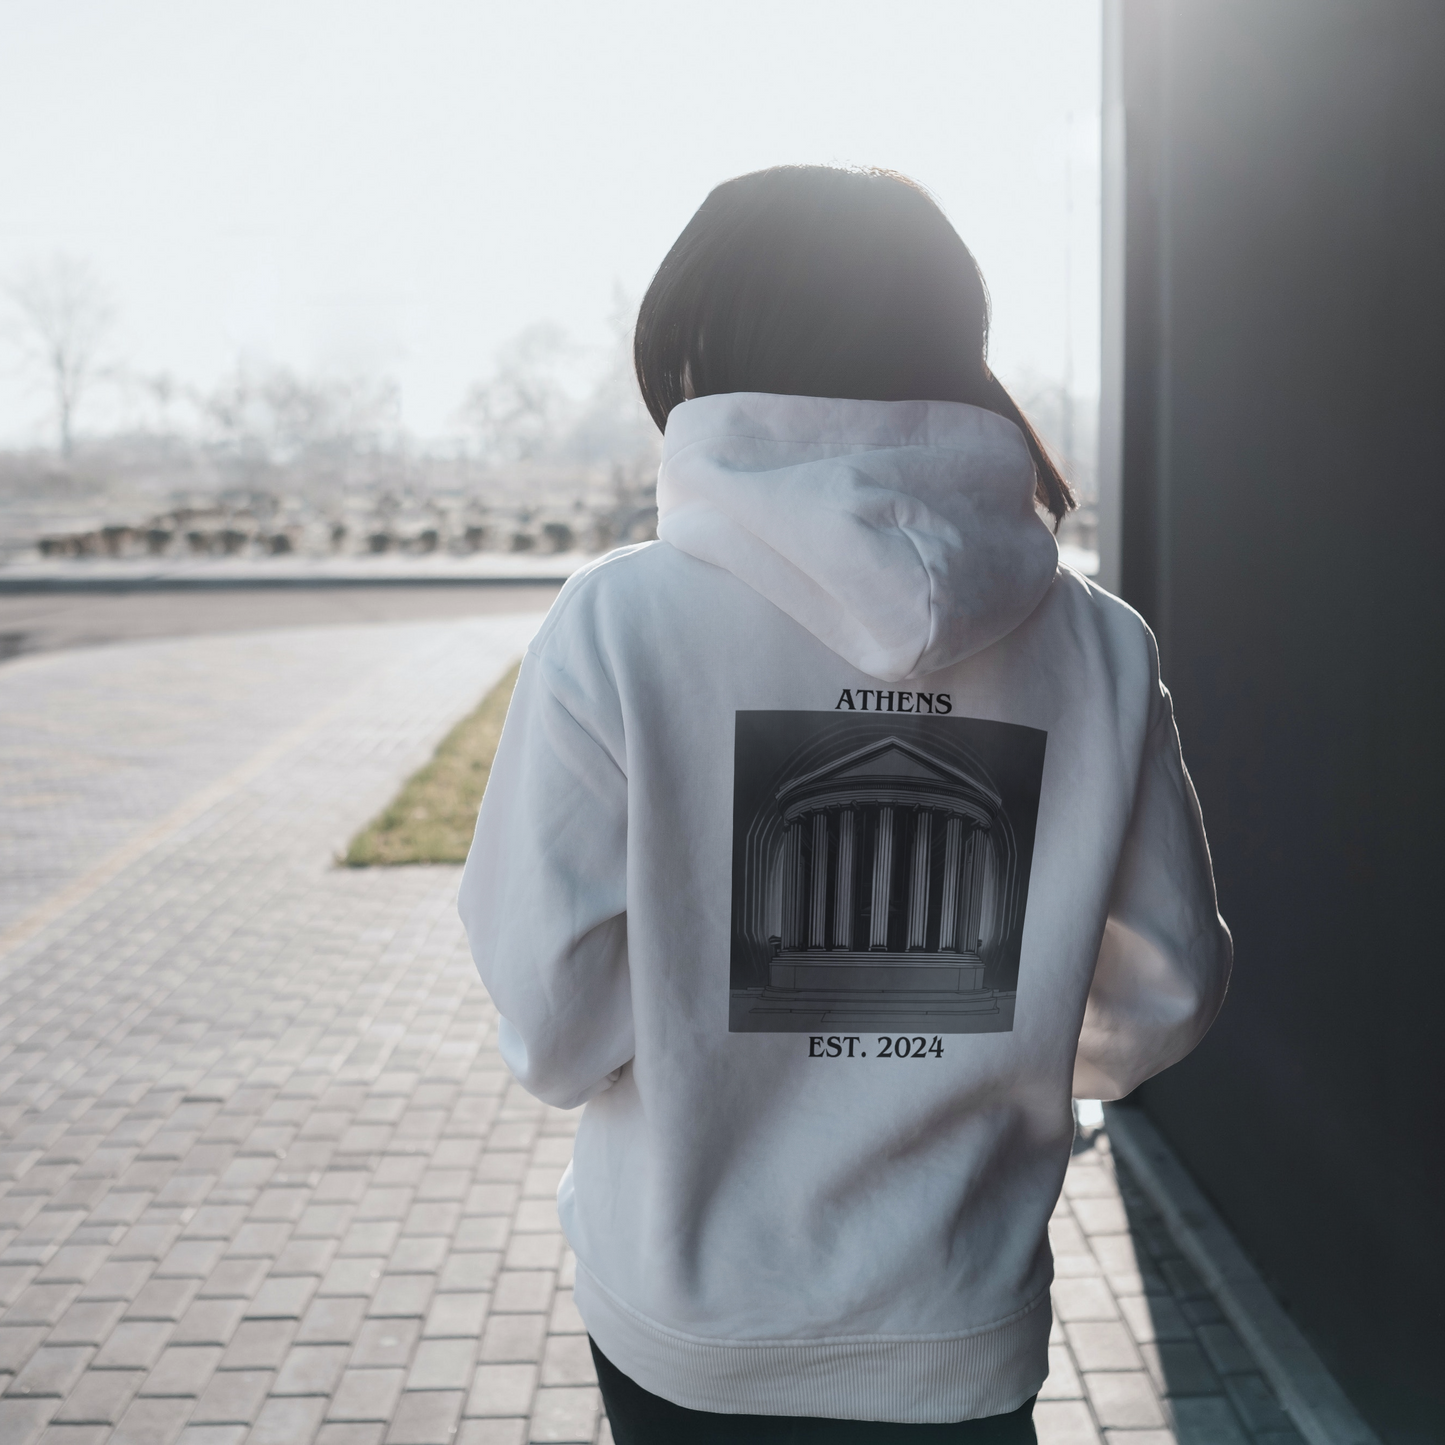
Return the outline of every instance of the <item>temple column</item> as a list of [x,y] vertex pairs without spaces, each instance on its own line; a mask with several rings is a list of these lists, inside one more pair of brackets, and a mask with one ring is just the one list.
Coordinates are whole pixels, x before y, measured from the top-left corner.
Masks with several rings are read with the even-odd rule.
[[945,850],[939,944],[940,951],[952,951],[958,947],[958,920],[964,853],[965,823],[958,815],[949,815],[945,830]]
[[808,948],[820,950],[826,948],[826,912],[828,869],[827,813],[821,810],[812,815],[812,836]]
[[800,821],[787,825],[784,848],[782,914],[782,945],[785,951],[802,947],[802,893],[803,889],[802,866],[802,825]]
[[964,870],[965,880],[962,933],[958,946],[962,952],[976,954],[979,946],[981,914],[984,889],[986,834],[981,830],[975,830],[969,836]]
[[916,811],[909,885],[908,933],[906,947],[911,950],[924,948],[926,939],[931,851],[932,812],[921,808]]
[[853,923],[853,887],[855,828],[855,813],[850,807],[839,811],[838,845],[835,880],[835,896],[833,938],[833,948],[848,950],[852,948]]
[[871,905],[870,948],[886,950],[888,938],[889,904],[892,879],[894,814],[892,806],[880,806],[873,863]]

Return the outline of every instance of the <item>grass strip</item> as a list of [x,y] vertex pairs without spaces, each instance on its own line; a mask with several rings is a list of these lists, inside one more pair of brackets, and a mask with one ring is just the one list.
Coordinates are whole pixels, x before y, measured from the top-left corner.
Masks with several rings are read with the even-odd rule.
[[352,840],[341,862],[350,867],[389,866],[464,862],[473,836],[477,816],[521,662],[513,665],[473,712],[461,720],[440,743],[431,760],[408,779],[392,802]]

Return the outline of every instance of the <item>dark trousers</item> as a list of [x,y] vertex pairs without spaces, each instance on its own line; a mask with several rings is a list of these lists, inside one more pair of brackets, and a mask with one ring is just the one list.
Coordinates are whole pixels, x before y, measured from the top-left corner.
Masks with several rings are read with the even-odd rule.
[[616,1445],[1038,1445],[1032,1420],[1033,1400],[1010,1414],[952,1424],[907,1424],[851,1421],[819,1418],[721,1414],[686,1409],[650,1393],[615,1367],[592,1342],[591,1347],[602,1395]]

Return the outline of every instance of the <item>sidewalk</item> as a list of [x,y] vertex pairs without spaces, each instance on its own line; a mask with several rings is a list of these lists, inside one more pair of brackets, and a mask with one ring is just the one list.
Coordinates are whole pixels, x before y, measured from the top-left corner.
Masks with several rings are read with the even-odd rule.
[[[523,647],[536,617],[498,616],[457,621],[197,638],[21,658],[0,670],[0,870],[0,1442],[54,1445],[506,1445],[607,1440],[552,1199],[577,1118],[535,1103],[509,1083],[495,1050],[495,1013],[476,980],[454,912],[455,868],[339,871],[330,858]],[[1282,1445],[1296,1441],[1247,1353],[1098,1136],[1076,1156],[1052,1227],[1058,1267],[1054,1368],[1037,1410],[1043,1445]]]

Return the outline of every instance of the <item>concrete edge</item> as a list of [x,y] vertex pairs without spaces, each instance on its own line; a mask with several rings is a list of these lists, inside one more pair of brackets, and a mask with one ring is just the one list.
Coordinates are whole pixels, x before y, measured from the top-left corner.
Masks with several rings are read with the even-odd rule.
[[1105,1129],[1113,1147],[1159,1211],[1176,1244],[1213,1293],[1225,1315],[1251,1351],[1296,1427],[1311,1445],[1381,1445],[1380,1439],[1360,1416],[1307,1340],[1283,1309],[1231,1233],[1152,1122],[1140,1109],[1105,1105]]
[[329,576],[221,577],[216,578],[155,576],[138,578],[0,578],[0,595],[108,594],[201,591],[234,591],[288,589],[330,589],[388,587],[562,586],[569,578],[563,574],[475,576],[411,576],[394,574],[372,577],[355,575]]

